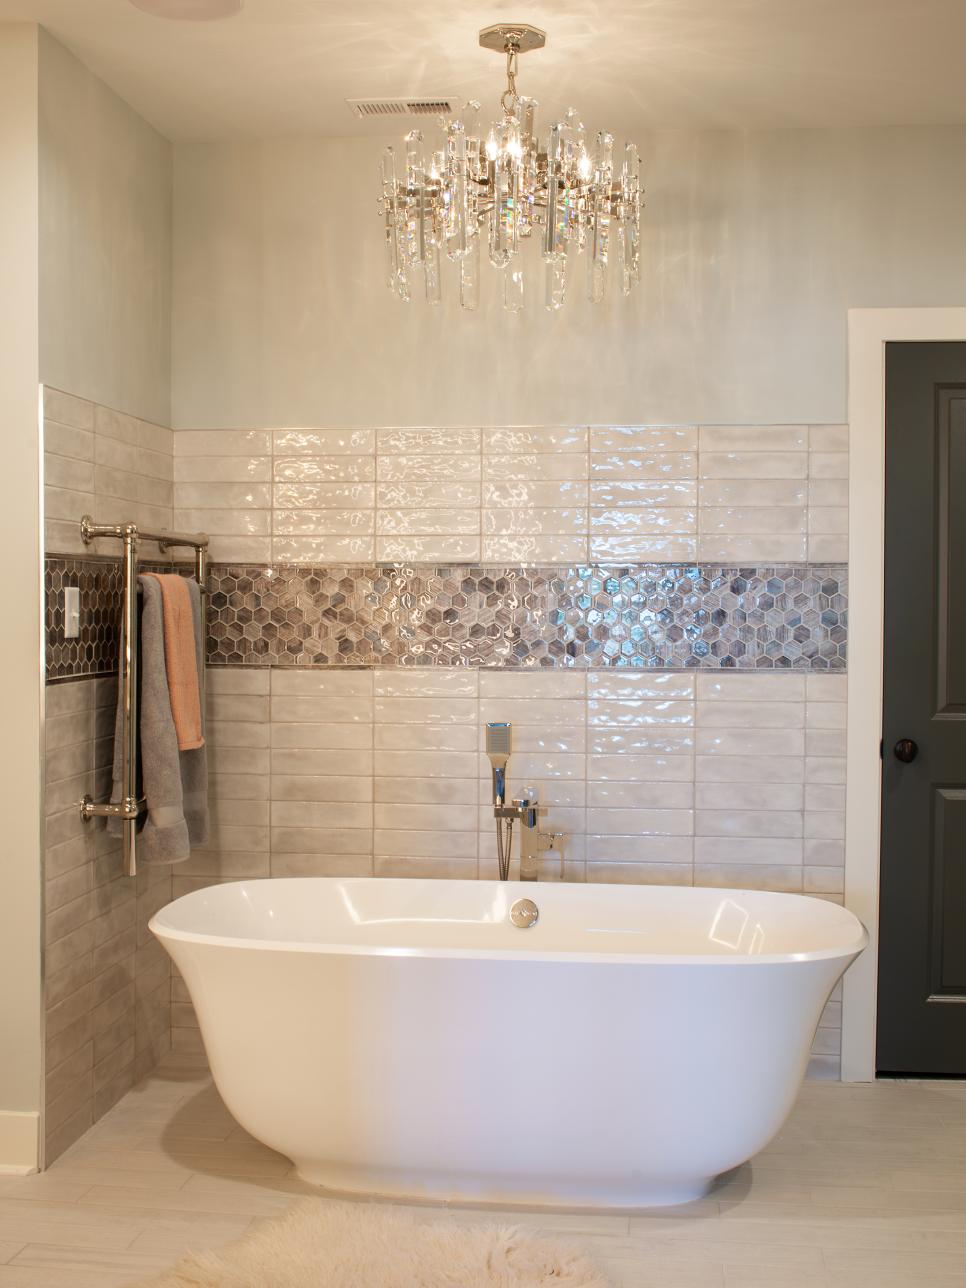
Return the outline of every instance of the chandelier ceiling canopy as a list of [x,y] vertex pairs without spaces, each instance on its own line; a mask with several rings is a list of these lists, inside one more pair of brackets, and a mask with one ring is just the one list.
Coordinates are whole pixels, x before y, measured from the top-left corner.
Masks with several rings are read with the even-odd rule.
[[419,129],[405,136],[405,161],[398,164],[394,148],[386,148],[382,168],[382,203],[388,252],[390,289],[407,302],[421,273],[426,301],[436,304],[442,299],[441,267],[447,257],[458,265],[461,307],[474,310],[479,302],[482,254],[502,276],[503,307],[516,313],[524,304],[523,250],[531,243],[538,243],[543,264],[543,300],[549,311],[562,307],[579,256],[585,261],[586,294],[593,303],[604,299],[608,276],[616,275],[622,293],[628,295],[640,277],[640,165],[636,144],[626,143],[621,160],[615,163],[613,135],[601,130],[590,147],[577,111],[571,108],[542,141],[535,134],[536,101],[516,93],[518,55],[544,46],[546,33],[526,24],[495,24],[480,31],[480,45],[506,55],[507,86],[501,97],[502,116],[483,137],[479,124],[479,102],[466,103],[462,119],[441,118],[442,147],[427,146]]

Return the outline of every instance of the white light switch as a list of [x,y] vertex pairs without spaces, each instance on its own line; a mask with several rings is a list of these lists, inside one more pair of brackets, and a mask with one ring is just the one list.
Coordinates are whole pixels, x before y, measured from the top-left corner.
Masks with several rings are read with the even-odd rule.
[[65,587],[63,594],[64,622],[65,639],[77,639],[80,634],[80,598],[79,587],[75,586]]

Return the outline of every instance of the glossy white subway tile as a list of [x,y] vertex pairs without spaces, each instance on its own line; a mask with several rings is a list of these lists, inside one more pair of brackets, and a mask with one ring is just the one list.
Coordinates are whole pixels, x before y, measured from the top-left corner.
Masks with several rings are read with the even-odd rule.
[[194,532],[205,531],[213,535],[232,536],[268,536],[271,532],[271,509],[212,509],[176,507],[174,514],[175,527],[182,531]]
[[372,838],[375,857],[401,857],[476,860],[478,851],[477,830],[438,830],[402,829],[393,827],[376,829]]
[[274,740],[270,755],[270,767],[274,782],[276,777],[308,776],[312,777],[350,775],[368,779],[374,772],[374,753],[369,749],[291,747],[278,744],[276,735],[278,730],[286,727],[273,724],[270,731]]
[[202,483],[178,482],[175,489],[177,509],[232,510],[269,509],[272,504],[272,489],[269,483],[243,482],[228,483],[207,481]]
[[327,829],[368,829],[373,825],[373,805],[368,802],[339,802],[311,800],[281,800],[273,799],[271,805],[272,827]]
[[784,811],[773,809],[757,810],[714,809],[695,811],[695,837],[800,838],[803,834],[803,816],[801,811]]
[[623,562],[642,561],[650,562],[681,561],[693,562],[697,556],[697,537],[684,535],[650,536],[642,534],[628,535],[603,535],[593,534],[590,541],[590,557],[596,560],[615,560]]
[[673,729],[665,726],[637,725],[624,727],[598,726],[588,730],[588,750],[593,754],[620,755],[627,754],[664,754],[673,755],[694,752],[695,734],[693,728],[682,726]]
[[709,811],[757,811],[772,810],[801,812],[804,807],[804,789],[802,783],[722,783],[701,781],[695,783],[695,805],[698,810]]
[[447,533],[434,535],[387,536],[381,535],[376,537],[376,559],[380,562],[399,562],[403,561],[426,562],[463,562],[480,560],[481,540],[478,535],[456,535]]
[[601,833],[589,831],[587,837],[586,857],[589,865],[598,862],[652,862],[688,865],[689,872],[693,857],[693,838],[689,835],[646,835],[635,831],[626,835]]
[[698,501],[702,511],[713,508],[765,508],[804,507],[807,502],[809,485],[805,478],[784,479],[702,478],[697,485]]
[[584,722],[585,717],[582,703],[578,700],[564,700],[540,697],[526,698],[499,696],[481,696],[477,718],[480,723],[507,721],[540,729],[548,729],[558,726],[573,726]]
[[377,451],[380,456],[433,455],[453,455],[467,453],[479,453],[481,442],[481,430],[477,427],[448,428],[426,427],[401,428],[379,428],[376,432]]
[[844,563],[848,561],[849,543],[847,533],[838,535],[810,535],[808,541],[808,558],[810,562],[821,563]]
[[634,508],[626,505],[612,508],[590,508],[590,530],[592,538],[614,535],[635,536],[663,536],[669,534],[691,534],[696,531],[697,513],[693,508],[670,506]]
[[811,479],[808,486],[807,503],[810,508],[831,507],[848,508],[849,490],[848,478],[835,478],[833,479]]
[[697,484],[695,479],[643,480],[596,479],[590,483],[589,501],[592,506],[599,509],[627,508],[640,509],[667,506],[681,508],[695,508],[698,499]]
[[[373,672],[366,670],[341,670],[323,669],[303,670],[272,668],[270,686],[271,694],[276,697],[303,697],[357,699],[371,699],[373,691]],[[331,720],[337,720],[338,716],[332,715]],[[371,704],[368,708],[371,713]]]
[[809,447],[808,428],[803,425],[792,425],[714,426],[702,425],[699,430],[700,438],[699,445],[701,452],[766,451],[803,451]]
[[648,699],[659,700],[678,699],[691,700],[695,694],[695,674],[686,672],[674,671],[615,670],[608,669],[587,672],[586,682],[588,695],[597,699]]
[[694,840],[694,856],[696,864],[713,863],[729,863],[746,865],[759,864],[801,865],[803,861],[803,840],[799,837],[765,837],[753,835],[749,836],[696,836]]
[[271,700],[271,716],[273,721],[284,724],[302,722],[314,724],[324,723],[331,725],[372,723],[372,698],[358,695],[344,696],[327,695],[323,696],[281,696],[273,692]]
[[214,457],[239,456],[248,458],[254,456],[269,456],[272,450],[270,432],[263,430],[191,430],[179,429],[174,436],[174,458],[185,456],[210,456]]
[[767,534],[723,537],[717,534],[702,534],[698,536],[697,557],[702,561],[716,563],[736,563],[741,564],[787,562],[805,562],[807,550],[807,536],[803,533],[795,535]]
[[803,870],[799,864],[789,864],[764,861],[753,863],[727,860],[720,862],[710,862],[698,857],[696,852],[694,870],[694,886],[751,889],[758,889],[790,893],[802,892]]
[[828,479],[847,479],[849,475],[849,457],[847,452],[828,452],[814,451],[809,453],[809,469],[810,477],[817,480]]
[[280,483],[372,482],[376,475],[375,456],[368,455],[295,456],[274,456],[272,472],[274,480]]
[[694,784],[690,781],[643,782],[639,781],[607,781],[591,781],[587,786],[586,800],[587,806],[605,809],[648,809],[691,810],[694,805]]
[[720,698],[713,701],[699,702],[697,708],[697,726],[709,729],[715,728],[732,729],[782,729],[801,728],[805,723],[805,704],[800,702],[764,701],[760,700],[732,701]]
[[486,481],[482,486],[482,503],[484,507],[523,510],[550,508],[573,508],[586,507],[588,499],[588,484],[585,479],[543,480],[501,480]]
[[589,555],[586,535],[551,534],[547,535],[486,535],[482,541],[482,558],[485,563],[517,562],[528,565],[579,562],[585,561]]
[[393,510],[440,509],[480,509],[480,485],[478,481],[467,481],[451,480],[446,483],[401,480],[382,480],[377,487],[377,501],[380,508]]
[[845,425],[811,425],[809,429],[809,448],[814,451],[827,452],[849,452],[849,427]]
[[445,456],[439,455],[385,455],[379,454],[376,464],[376,476],[379,482],[446,483],[451,480],[462,482],[478,481],[481,477],[481,460],[478,454]]
[[316,708],[315,718],[296,723],[282,721],[276,712],[272,726],[272,749],[283,748],[302,751],[315,749],[344,750],[350,751],[369,750],[373,744],[373,731],[371,723],[367,721],[352,723],[345,722],[335,724],[325,720],[323,706]]
[[804,862],[809,865],[844,867],[845,859],[845,849],[844,838],[810,838],[806,837],[804,845]]
[[477,752],[480,733],[475,720],[469,720],[462,724],[417,723],[377,723],[373,730],[374,747],[378,750],[392,752],[408,751],[463,752]]
[[749,674],[734,671],[722,672],[704,671],[696,674],[697,696],[699,702],[707,701],[802,702],[806,695],[806,678],[802,673],[786,672],[758,672]]
[[648,480],[662,481],[695,478],[697,468],[697,454],[692,452],[611,452],[607,453],[592,453],[590,460],[590,476],[592,480],[617,480],[621,481]]
[[517,427],[484,427],[481,441],[482,451],[488,455],[515,456],[546,453],[577,455],[586,455],[588,443],[588,429],[581,426],[529,426]]
[[736,450],[723,451],[701,451],[699,461],[699,477],[703,479],[806,479],[808,475],[809,455],[804,451]]
[[320,457],[331,456],[354,456],[372,454],[375,450],[375,431],[368,429],[277,429],[272,432],[272,451],[275,456],[304,455]]
[[736,537],[748,534],[764,536],[784,536],[806,533],[806,512],[804,507],[786,506],[715,507],[707,506],[701,509],[702,535],[726,535]]
[[426,750],[406,748],[394,750],[377,749],[374,754],[374,772],[378,779],[389,778],[396,780],[412,776],[426,780],[448,780],[475,779],[478,775],[478,754],[474,751]]
[[544,699],[565,699],[582,701],[585,695],[589,676],[584,673],[552,669],[544,671],[527,671],[522,673],[510,670],[483,671],[479,673],[479,693],[481,698]]
[[375,528],[375,511],[371,509],[324,509],[320,510],[300,509],[291,510],[276,508],[273,512],[273,532],[275,536],[326,537],[352,541],[358,537],[371,536]]
[[375,505],[375,485],[369,482],[326,481],[322,482],[276,483],[272,492],[272,504],[276,509],[287,510],[297,509],[318,510],[332,509],[343,513],[350,509],[372,509]]
[[271,540],[272,560],[277,563],[323,564],[329,563],[340,564],[372,561],[375,539],[372,535],[315,537],[307,536],[285,536],[277,535]]
[[765,783],[799,783],[804,781],[804,757],[800,755],[767,755],[755,754],[755,741],[752,737],[743,745],[750,747],[750,751],[725,753],[699,754],[695,756],[695,773],[697,782],[730,783],[760,782]]
[[379,509],[377,513],[376,530],[380,535],[419,535],[445,537],[452,535],[478,535],[480,530],[480,508],[452,509],[428,507],[417,509]]
[[396,803],[442,807],[452,810],[452,806],[462,806],[475,813],[479,798],[477,781],[468,777],[420,777],[408,775],[394,776],[377,774],[373,781],[376,803],[386,805]]
[[646,453],[659,452],[695,452],[698,447],[698,431],[696,427],[671,426],[592,426],[590,432],[590,447],[592,452],[603,453],[626,452]]
[[587,757],[587,777],[589,782],[621,782],[636,781],[655,784],[691,783],[694,775],[694,762],[691,754],[663,755],[639,755],[631,753],[612,754],[592,754]]
[[479,717],[475,698],[433,696],[424,698],[387,696],[381,693],[374,699],[375,721],[394,724],[416,723],[421,724],[475,724]]
[[532,482],[574,481],[586,480],[588,476],[588,463],[586,454],[562,453],[524,453],[515,455],[489,454],[484,452],[482,459],[482,479],[502,483],[521,481]]
[[410,671],[398,668],[378,668],[373,673],[373,692],[379,697],[431,698],[442,697],[475,698],[483,678],[475,669],[459,669],[450,671],[427,667]]
[[211,534],[208,528],[210,536],[208,551],[210,560],[218,562],[233,562],[243,564],[267,565],[273,562],[271,537],[222,536]]
[[804,728],[778,729],[707,729],[699,728],[696,733],[695,750],[700,756],[791,756],[800,757],[805,754],[805,732]]

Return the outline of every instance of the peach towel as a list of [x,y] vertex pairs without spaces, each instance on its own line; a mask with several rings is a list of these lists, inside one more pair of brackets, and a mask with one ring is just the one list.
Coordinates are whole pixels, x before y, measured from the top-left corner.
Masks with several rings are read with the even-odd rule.
[[156,578],[161,588],[166,671],[171,709],[180,751],[194,750],[203,746],[199,679],[196,659],[197,651],[192,611],[187,584],[182,576],[175,574],[149,574]]

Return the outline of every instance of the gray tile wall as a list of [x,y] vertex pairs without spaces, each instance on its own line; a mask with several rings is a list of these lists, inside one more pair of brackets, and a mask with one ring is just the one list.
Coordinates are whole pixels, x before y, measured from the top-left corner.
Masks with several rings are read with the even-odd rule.
[[[76,806],[86,792],[105,800],[109,794],[116,679],[104,676],[47,685],[45,730],[46,784],[45,850],[45,1008],[46,1012],[45,1153],[49,1164],[153,1066],[170,1045],[170,971],[167,957],[146,929],[149,917],[172,897],[170,869],[143,870],[134,881],[122,876],[119,842],[107,836],[103,821],[83,824]],[[153,529],[172,525],[173,436],[171,430],[47,387],[43,394],[44,423],[46,548],[49,553],[118,555],[118,542],[100,541],[86,548],[80,540],[79,522],[85,512],[104,523],[135,522]],[[98,669],[112,646],[99,616],[100,645],[92,637],[95,603],[108,592],[80,574],[65,581],[86,586],[88,632],[75,648],[86,670]],[[145,542],[142,554],[156,559],[156,547]]]
[[122,876],[119,841],[107,835],[103,821],[83,823],[76,805],[87,792],[102,800],[109,795],[116,680],[80,679],[46,687],[45,945],[44,949],[46,1029],[45,1156],[49,1164],[122,1096],[138,1079],[151,1070],[170,1045],[170,972],[167,956],[147,930],[149,917],[171,899],[171,869],[145,867],[134,880]]
[[[103,540],[85,547],[80,538],[79,520],[87,512],[99,523],[135,522],[149,530],[172,527],[173,477],[173,431],[54,389],[44,388],[45,513],[45,548],[48,553],[117,555],[117,543]],[[155,546],[145,543],[142,553],[149,556],[158,554]]]

